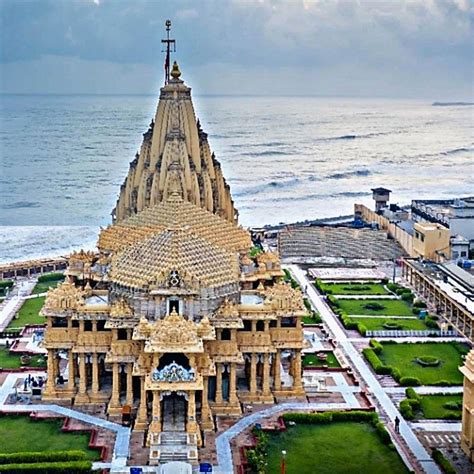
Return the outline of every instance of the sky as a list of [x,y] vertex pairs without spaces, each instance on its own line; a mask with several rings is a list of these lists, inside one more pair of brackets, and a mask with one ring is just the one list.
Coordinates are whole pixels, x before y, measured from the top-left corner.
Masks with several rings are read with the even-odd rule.
[[164,21],[169,18],[172,22],[172,37],[177,40],[177,51],[173,58],[178,60],[185,80],[200,95],[297,95],[412,98],[439,100],[473,100],[473,46],[474,2],[468,0],[125,0],[0,0],[0,93],[78,94],[155,94],[163,82],[163,57],[160,40],[165,36]]

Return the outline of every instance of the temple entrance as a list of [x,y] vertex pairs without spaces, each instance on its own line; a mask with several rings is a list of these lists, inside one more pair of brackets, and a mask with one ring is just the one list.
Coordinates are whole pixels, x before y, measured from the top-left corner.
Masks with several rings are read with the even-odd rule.
[[174,431],[185,432],[186,428],[186,414],[187,404],[184,396],[173,393],[163,397],[162,404],[162,418],[163,422],[162,429],[164,431]]

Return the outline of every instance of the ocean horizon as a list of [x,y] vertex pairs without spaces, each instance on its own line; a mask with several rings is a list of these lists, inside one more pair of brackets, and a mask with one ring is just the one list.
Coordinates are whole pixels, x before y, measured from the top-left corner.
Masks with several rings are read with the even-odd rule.
[[[196,113],[209,137],[209,143],[222,167],[244,226],[258,226],[351,214],[355,201],[373,207],[370,188],[382,186],[392,189],[392,202],[405,205],[418,198],[450,198],[472,194],[472,184],[469,180],[474,148],[471,130],[472,107],[459,105],[435,107],[428,100],[301,96],[206,96],[195,94],[194,99]],[[0,163],[2,172],[0,178],[0,262],[65,254],[73,249],[94,247],[100,226],[110,225],[110,214],[129,165],[140,145],[142,137],[155,113],[158,96],[153,94],[139,95],[73,95],[3,94],[0,101]]]

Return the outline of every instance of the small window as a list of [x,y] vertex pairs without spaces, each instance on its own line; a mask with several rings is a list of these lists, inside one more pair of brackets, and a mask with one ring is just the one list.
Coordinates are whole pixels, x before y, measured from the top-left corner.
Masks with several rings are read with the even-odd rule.
[[265,325],[263,320],[259,320],[258,322],[257,320],[256,329],[257,331],[261,331],[260,332],[265,330]]
[[88,331],[88,332],[92,331],[92,322],[90,321],[85,321],[84,324],[84,331]]
[[79,321],[77,320],[72,320],[72,328],[79,328]]
[[245,320],[243,321],[244,325],[243,329],[238,329],[240,330],[247,331],[251,331],[252,329],[252,324],[250,320]]
[[98,321],[97,322],[97,331],[105,331],[105,320],[100,320]]
[[127,330],[125,329],[118,329],[118,340],[127,340]]
[[221,336],[221,340],[231,340],[231,333],[230,329],[224,328],[226,329],[222,329]]

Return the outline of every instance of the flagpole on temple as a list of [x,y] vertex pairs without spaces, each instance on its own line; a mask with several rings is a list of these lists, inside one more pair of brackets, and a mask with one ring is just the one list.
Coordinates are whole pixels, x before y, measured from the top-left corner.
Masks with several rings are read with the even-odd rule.
[[[164,67],[165,69],[165,85],[169,83],[170,75],[170,56],[171,52],[176,52],[176,42],[174,39],[170,39],[171,20],[166,20],[165,25],[166,26],[167,38],[161,40],[162,44],[166,44],[166,49],[162,50],[162,52],[166,52],[165,63]],[[173,49],[170,48],[173,47]]]

